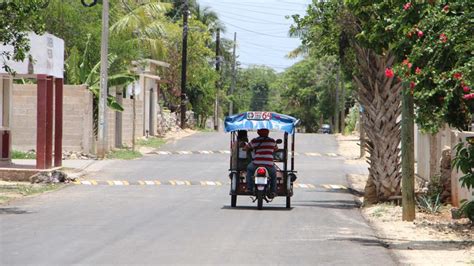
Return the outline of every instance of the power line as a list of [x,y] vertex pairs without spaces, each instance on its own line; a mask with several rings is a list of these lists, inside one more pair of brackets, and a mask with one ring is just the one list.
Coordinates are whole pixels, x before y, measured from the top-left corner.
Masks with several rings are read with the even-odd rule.
[[[282,1],[276,1],[280,3],[281,4],[286,5],[290,5],[307,6],[311,4],[309,3],[297,3]],[[246,1],[248,2],[239,2],[237,3],[245,5],[250,4],[258,4],[260,3],[250,2]],[[231,4],[235,2],[219,1],[219,3],[222,3]],[[264,6],[268,4],[266,3],[261,3],[261,4],[265,5],[260,7],[266,7]],[[201,1],[204,2],[206,1]]]
[[[272,44],[269,44],[270,48],[270,49],[274,49],[277,48],[275,49],[288,50],[293,50],[297,47],[288,47],[276,46]],[[254,45],[263,47],[267,48],[265,46],[261,46],[263,45],[260,43],[256,43],[246,40],[240,43],[246,43]]]
[[227,22],[225,22],[225,23],[230,25],[236,28],[249,32],[261,35],[277,38],[280,38],[289,39],[294,37],[284,36],[280,36],[269,34],[264,33],[255,31],[238,26]]
[[285,50],[283,49],[278,49],[270,47],[266,47],[264,46],[251,43],[247,42],[242,42],[239,44],[244,45],[248,45],[258,48],[263,49],[267,49],[279,52],[282,52],[287,53],[294,49]]
[[[259,5],[255,5],[239,2],[218,2],[216,3],[212,3],[212,5],[216,5],[214,4],[221,5],[235,5],[240,6],[251,7],[264,8],[269,10],[273,10],[290,11],[286,8],[278,8],[265,6]],[[206,4],[211,5],[211,3],[206,3],[205,1],[201,1]]]
[[[232,7],[233,9],[237,9],[239,10],[251,12],[261,14],[271,15],[280,17],[284,17],[285,15],[274,13],[262,11],[252,10],[253,9],[248,9],[237,7]],[[212,5],[216,5],[215,4],[219,5],[221,3],[212,3]],[[210,3],[208,3],[206,4],[210,5]]]
[[[234,13],[226,11],[225,13],[222,12],[218,13],[222,16],[230,16],[231,19],[237,19],[240,21],[249,22],[253,22],[262,24],[266,24],[279,25],[292,26],[290,25],[294,22],[284,23],[271,21],[253,17]],[[242,20],[242,18],[246,18],[251,20]],[[232,18],[232,16],[237,16],[237,18]]]

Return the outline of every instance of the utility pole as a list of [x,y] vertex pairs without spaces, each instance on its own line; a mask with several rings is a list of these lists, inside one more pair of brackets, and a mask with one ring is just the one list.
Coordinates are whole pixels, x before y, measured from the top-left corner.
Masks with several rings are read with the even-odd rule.
[[216,71],[219,76],[219,77],[216,83],[216,93],[214,111],[214,130],[218,132],[218,121],[219,123],[218,116],[218,107],[219,103],[218,98],[220,86],[220,30],[218,27],[216,34]]
[[340,68],[338,63],[337,65],[336,80],[335,101],[334,120],[334,127],[335,133],[339,133],[339,128],[340,130],[339,123],[339,86],[340,72]]
[[132,89],[132,103],[133,115],[132,120],[133,118],[132,127],[133,125],[132,132],[132,150],[135,151],[136,141],[136,97],[135,93],[136,87],[135,89],[135,84],[134,82]]
[[340,81],[340,85],[341,97],[342,107],[340,111],[340,130],[342,134],[344,134],[345,128],[345,111],[346,107],[345,102],[345,95],[344,80],[344,76],[342,72],[341,74]]
[[183,130],[186,126],[186,103],[187,99],[186,92],[186,83],[187,61],[187,44],[188,22],[188,0],[184,0],[183,15],[183,32],[182,36],[183,40],[182,47],[182,58],[181,81],[181,127]]
[[97,153],[100,158],[104,158],[107,152],[108,148],[107,114],[107,101],[108,89],[107,85],[108,71],[108,46],[109,24],[109,4],[108,0],[102,0],[102,25],[101,48],[100,80],[99,108],[98,135],[98,140]]
[[229,105],[229,116],[233,114],[233,101],[232,97],[234,93],[236,82],[236,35],[237,35],[235,31],[234,34],[233,53],[232,72],[232,81],[230,89],[230,95],[231,97]]
[[415,218],[415,209],[414,186],[414,104],[413,95],[410,87],[404,84],[402,103],[402,119],[401,138],[402,160],[402,221],[413,221]]

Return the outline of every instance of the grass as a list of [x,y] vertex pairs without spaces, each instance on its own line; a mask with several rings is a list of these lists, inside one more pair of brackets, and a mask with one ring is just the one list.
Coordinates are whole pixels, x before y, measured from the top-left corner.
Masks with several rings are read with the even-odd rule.
[[386,213],[387,213],[389,207],[394,206],[386,203],[382,203],[384,204],[377,204],[375,209],[373,211],[372,216],[377,217],[381,217]]
[[107,154],[107,158],[112,159],[132,160],[135,159],[142,157],[142,155],[140,152],[131,150],[129,149],[116,149],[118,150],[113,150]]
[[0,185],[0,204],[8,201],[12,199],[28,196],[40,194],[50,191],[56,190],[64,186],[63,184],[40,184],[18,183],[13,184]]
[[12,159],[36,159],[36,154],[32,152],[25,152],[21,151],[13,150],[11,156],[12,154]]
[[167,142],[163,139],[162,138],[150,137],[150,138],[138,140],[137,143],[138,147],[139,146],[154,148],[158,148]]

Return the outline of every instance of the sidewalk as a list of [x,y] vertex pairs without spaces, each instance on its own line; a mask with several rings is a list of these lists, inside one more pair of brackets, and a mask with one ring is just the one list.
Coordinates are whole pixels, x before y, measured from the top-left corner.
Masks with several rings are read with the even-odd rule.
[[[449,216],[449,205],[439,214],[430,214],[417,212],[415,222],[404,222],[401,217],[402,213],[402,207],[386,204],[379,204],[373,206],[361,208],[361,213],[371,226],[375,229],[380,241],[384,242],[393,253],[401,265],[474,265],[474,226],[469,224],[468,219],[452,220]],[[358,146],[358,136],[352,135],[348,136],[336,135],[339,146],[339,151],[346,159],[345,164],[356,165],[362,167],[369,167],[365,159],[355,159],[360,153],[360,146]],[[363,191],[368,176],[357,173],[348,173],[347,177],[351,187],[358,191]],[[358,199],[363,200],[363,196]]]
[[[89,171],[98,171],[102,169],[115,160],[63,160],[62,163],[63,170],[69,177],[74,178],[79,178],[86,174]],[[36,160],[32,159],[15,159],[11,161],[15,164],[27,166],[33,166],[36,164]]]

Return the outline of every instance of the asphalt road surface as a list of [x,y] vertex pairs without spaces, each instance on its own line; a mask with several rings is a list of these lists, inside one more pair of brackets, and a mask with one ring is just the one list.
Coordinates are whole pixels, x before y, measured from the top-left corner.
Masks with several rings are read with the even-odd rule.
[[298,171],[298,182],[301,186],[295,188],[291,209],[285,209],[285,198],[277,198],[259,211],[249,197],[238,197],[237,208],[230,208],[228,176],[229,162],[229,135],[222,133],[199,133],[173,143],[167,144],[160,149],[170,154],[150,154],[138,160],[128,161],[111,161],[97,168],[92,167],[86,183],[78,185],[71,185],[59,191],[17,201],[0,207],[0,265],[29,264],[39,265],[102,264],[142,264],[165,265],[173,264],[216,265],[232,264],[285,265],[396,265],[390,253],[376,237],[373,231],[362,218],[350,193],[342,188],[347,185],[345,177],[346,173],[360,173],[366,170],[344,164],[344,159],[337,155],[337,143],[332,135],[302,134],[297,135],[297,146],[296,167]]

